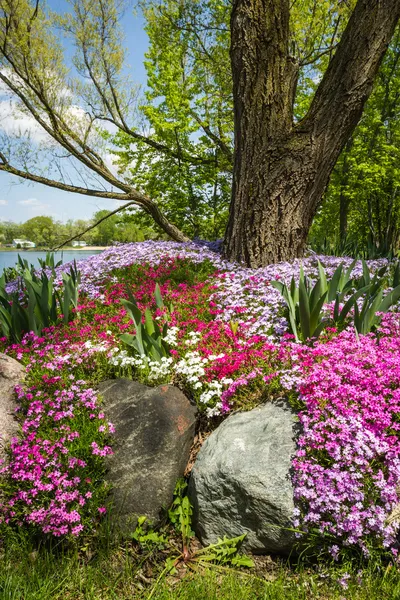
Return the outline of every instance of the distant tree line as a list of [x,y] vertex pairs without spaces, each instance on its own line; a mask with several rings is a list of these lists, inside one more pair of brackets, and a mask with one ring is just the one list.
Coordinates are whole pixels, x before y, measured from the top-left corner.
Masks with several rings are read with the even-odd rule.
[[65,223],[55,220],[49,216],[36,216],[22,223],[7,221],[0,222],[0,245],[11,244],[14,239],[24,239],[32,241],[39,247],[51,248],[59,246],[69,239],[75,236],[91,245],[107,246],[115,242],[134,242],[159,237],[152,228],[136,224],[127,216],[113,215],[80,237],[79,234],[108,214],[108,210],[100,210],[95,213],[91,219],[87,220],[79,219],[75,220],[71,219]]

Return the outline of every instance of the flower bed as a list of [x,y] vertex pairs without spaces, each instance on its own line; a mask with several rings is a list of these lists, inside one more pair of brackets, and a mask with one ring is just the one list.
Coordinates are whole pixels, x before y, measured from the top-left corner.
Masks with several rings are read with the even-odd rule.
[[[19,345],[9,345],[2,339],[2,349],[27,365],[27,385],[18,390],[19,416],[23,433],[11,443],[9,464],[2,469],[2,521],[8,525],[24,525],[44,534],[77,536],[92,531],[105,511],[104,456],[112,451],[112,424],[106,423],[94,385],[106,377],[130,376],[151,385],[173,381],[197,401],[200,410],[211,419],[224,417],[233,408],[249,409],[275,395],[285,394],[298,409],[303,430],[293,465],[298,527],[318,535],[336,558],[343,548],[358,547],[366,556],[373,549],[391,549],[395,555],[398,521],[386,521],[399,501],[397,486],[400,474],[399,450],[400,338],[397,313],[386,317],[378,334],[358,336],[350,328],[340,333],[330,329],[314,346],[294,344],[287,331],[283,300],[269,281],[299,276],[300,263],[274,265],[255,271],[229,264],[205,245],[149,242],[117,246],[77,264],[82,274],[82,295],[73,322],[44,330],[41,338],[28,333]],[[132,324],[120,300],[127,297],[129,287],[141,310],[148,308],[160,323],[168,317],[170,356],[159,362],[132,354],[119,338],[122,333],[132,331]],[[350,265],[351,260],[320,256],[329,274],[342,262]],[[318,273],[316,256],[303,260],[304,271],[312,277]],[[158,281],[165,305],[169,307],[168,315],[155,304],[154,289]],[[383,265],[381,260],[369,263],[372,271]],[[362,275],[361,265],[355,265],[354,275]]]

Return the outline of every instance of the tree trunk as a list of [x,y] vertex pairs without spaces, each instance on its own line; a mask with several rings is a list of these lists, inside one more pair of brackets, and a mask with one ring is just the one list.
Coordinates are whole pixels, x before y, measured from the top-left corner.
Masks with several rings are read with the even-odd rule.
[[235,153],[231,207],[224,247],[225,257],[256,267],[302,256],[312,221],[329,181],[330,174],[341,151],[360,118],[364,104],[371,91],[373,82],[400,15],[400,0],[359,0],[306,116],[300,123],[293,125],[293,103],[298,71],[298,67],[289,54],[289,0],[233,0],[231,19],[231,58],[233,81],[235,136]]
[[228,257],[256,268],[271,263],[289,260],[303,255],[307,236],[314,214],[310,199],[315,198],[313,205],[317,204],[323,190],[312,190],[316,175],[312,159],[303,144],[299,144],[299,149],[295,152],[284,145],[266,154],[262,144],[257,144],[257,138],[253,138],[254,142],[250,145],[251,159],[245,151],[240,174],[234,184],[234,202],[232,202],[227,235],[226,253]]

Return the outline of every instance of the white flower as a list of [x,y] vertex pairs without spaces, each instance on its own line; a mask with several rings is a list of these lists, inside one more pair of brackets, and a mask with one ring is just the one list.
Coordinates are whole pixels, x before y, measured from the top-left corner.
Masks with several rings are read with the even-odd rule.
[[167,332],[163,339],[166,342],[171,346],[176,346],[177,344],[177,335],[179,331],[179,327],[170,327]]
[[219,416],[221,413],[222,403],[218,403],[212,408],[207,408],[206,411],[206,416],[209,418],[211,418],[215,416]]

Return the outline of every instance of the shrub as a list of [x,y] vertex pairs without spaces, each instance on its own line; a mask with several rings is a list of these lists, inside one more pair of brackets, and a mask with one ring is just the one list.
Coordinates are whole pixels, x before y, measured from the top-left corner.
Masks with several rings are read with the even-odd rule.
[[80,276],[75,264],[70,270],[69,274],[63,273],[61,289],[57,290],[54,285],[54,275],[49,277],[44,270],[38,275],[33,271],[26,268],[21,274],[21,284],[22,290],[18,290],[8,293],[6,278],[3,274],[0,280],[0,328],[3,335],[12,341],[19,342],[23,334],[32,331],[39,335],[44,328],[56,323],[60,315],[63,314],[64,324],[72,318],[72,309],[77,307],[78,303]]

